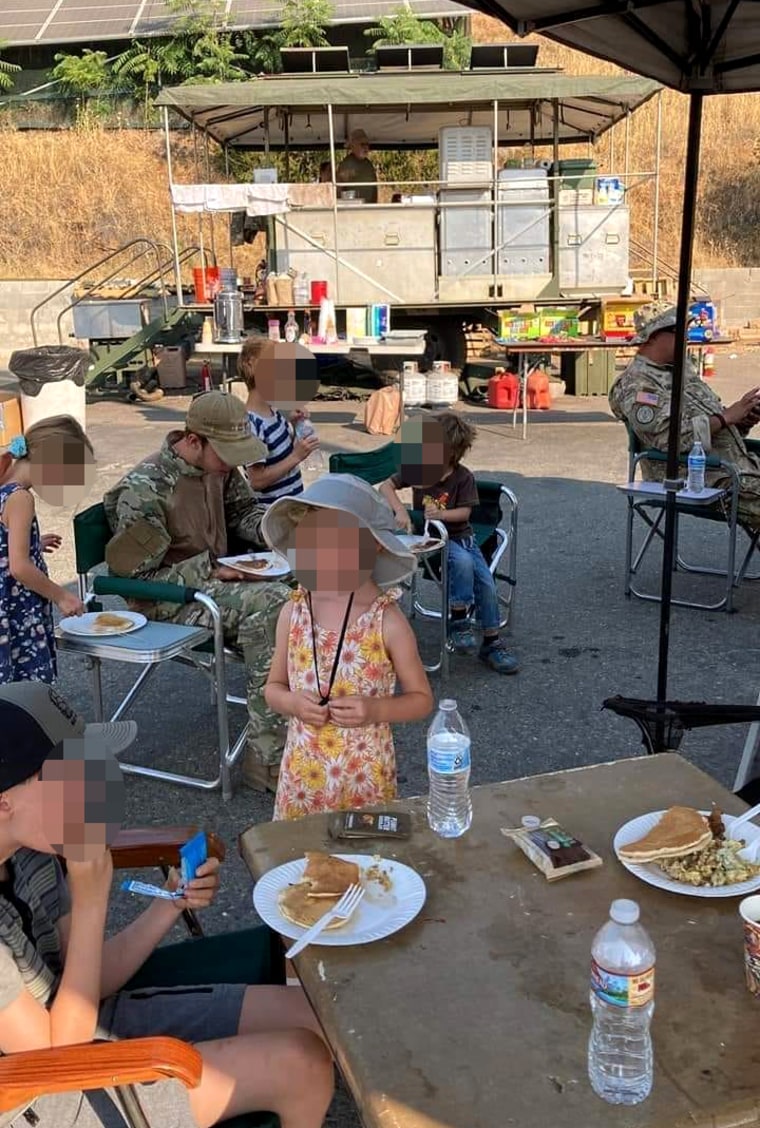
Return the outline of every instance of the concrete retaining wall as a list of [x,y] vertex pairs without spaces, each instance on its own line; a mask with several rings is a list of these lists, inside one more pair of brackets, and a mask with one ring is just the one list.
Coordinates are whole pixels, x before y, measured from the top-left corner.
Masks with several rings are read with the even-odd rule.
[[[6,367],[11,353],[16,349],[31,347],[33,342],[30,324],[30,315],[33,308],[61,285],[63,280],[19,280],[0,280],[0,368]],[[71,300],[71,286],[65,290],[41,311],[37,319],[38,339],[40,344],[58,344],[56,321],[59,313]],[[62,324],[64,343],[75,342],[68,336],[73,330],[73,323],[70,312],[64,316]]]
[[711,298],[718,306],[719,322],[726,327],[740,328],[748,322],[760,319],[760,268],[737,268],[733,269],[718,269],[696,270],[694,274],[695,280],[709,293]]

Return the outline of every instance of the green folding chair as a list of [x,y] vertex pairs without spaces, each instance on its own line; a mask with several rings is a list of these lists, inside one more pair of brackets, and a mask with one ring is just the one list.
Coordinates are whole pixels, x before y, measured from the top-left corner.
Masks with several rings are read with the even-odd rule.
[[138,676],[109,719],[118,720],[132,706],[148,680],[164,662],[177,662],[201,672],[210,682],[217,715],[218,762],[216,775],[209,779],[185,775],[121,761],[122,771],[208,791],[221,790],[225,801],[232,797],[232,769],[245,747],[247,724],[235,742],[231,744],[228,705],[246,705],[245,699],[228,693],[226,681],[226,659],[241,661],[241,656],[225,648],[222,623],[218,606],[208,595],[191,587],[92,573],[105,563],[105,548],[112,536],[103,504],[98,503],[74,517],[74,545],[80,598],[95,608],[102,606],[92,600],[98,596],[115,596],[144,603],[170,602],[179,605],[198,603],[210,614],[214,630],[168,622],[151,621],[138,631],[120,636],[80,637],[57,631],[56,637],[58,649],[84,658],[91,672],[95,719],[105,720],[102,683],[102,662],[117,661],[142,666]]
[[[721,599],[708,602],[672,597],[672,605],[696,609],[732,612],[734,592],[745,579],[760,579],[759,575],[749,574],[748,569],[760,537],[760,530],[753,530],[740,520],[738,514],[738,499],[740,487],[740,475],[735,465],[714,455],[707,455],[706,468],[722,469],[730,475],[731,485],[725,497],[710,505],[690,503],[677,498],[675,571],[723,578],[726,584]],[[652,602],[660,602],[661,594],[636,587],[634,581],[652,544],[664,540],[665,496],[628,494],[625,559],[625,596]],[[677,549],[680,520],[685,517],[724,525],[726,529],[726,549],[725,566],[721,568],[690,564]],[[629,457],[628,483],[635,483],[637,471],[647,462],[664,466],[668,456],[661,450],[644,448],[632,427],[626,422]],[[737,541],[740,528],[747,536],[750,543],[737,567]],[[646,532],[634,556],[635,522],[638,517],[643,522]],[[760,453],[760,442],[747,440],[748,448]],[[683,467],[687,466],[687,456],[681,456],[678,464]]]
[[400,448],[398,443],[393,441],[368,452],[336,452],[329,457],[329,469],[331,473],[351,474],[372,485],[381,484],[400,470]]

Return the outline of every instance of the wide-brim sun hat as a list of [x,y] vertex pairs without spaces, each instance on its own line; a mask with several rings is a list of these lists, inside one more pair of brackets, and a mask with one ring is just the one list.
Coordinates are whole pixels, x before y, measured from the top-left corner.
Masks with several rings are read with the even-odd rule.
[[317,480],[298,496],[277,499],[267,510],[262,523],[262,534],[270,547],[291,562],[293,533],[309,509],[325,509],[352,514],[358,521],[360,526],[369,530],[382,549],[375,561],[372,577],[377,584],[384,587],[399,583],[417,570],[417,559],[395,532],[394,514],[390,506],[372,486],[352,475],[328,474]]

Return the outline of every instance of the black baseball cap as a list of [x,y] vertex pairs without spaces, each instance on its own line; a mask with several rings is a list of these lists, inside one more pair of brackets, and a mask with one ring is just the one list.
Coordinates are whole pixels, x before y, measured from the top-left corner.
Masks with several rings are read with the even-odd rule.
[[102,749],[116,756],[132,744],[138,734],[135,721],[127,721],[87,724],[51,686],[40,682],[26,681],[0,685],[0,793],[24,782],[39,772],[46,760],[60,758],[63,742],[76,739],[97,742]]

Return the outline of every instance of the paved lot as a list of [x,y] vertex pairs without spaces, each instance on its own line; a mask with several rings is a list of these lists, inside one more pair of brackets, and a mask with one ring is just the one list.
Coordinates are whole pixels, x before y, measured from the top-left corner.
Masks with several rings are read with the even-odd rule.
[[[526,443],[500,413],[464,408],[479,427],[479,440],[468,464],[479,474],[509,483],[520,500],[519,583],[512,641],[523,665],[517,678],[501,679],[472,660],[453,657],[449,693],[455,694],[472,729],[475,784],[637,755],[641,750],[635,725],[599,711],[604,697],[618,693],[653,698],[655,690],[658,607],[623,599],[624,500],[614,487],[626,478],[625,434],[611,417],[605,399],[563,399],[549,413],[532,413]],[[670,695],[685,699],[753,703],[760,688],[759,587],[748,586],[738,595],[736,615],[673,611]],[[251,883],[236,855],[236,837],[245,826],[271,817],[271,799],[241,789],[226,806],[220,797],[128,778],[128,823],[198,822],[219,832],[230,850],[221,897],[207,919],[210,930],[232,929],[252,922]],[[213,716],[207,692],[191,673],[175,667],[159,674],[134,710],[141,729],[134,756],[144,763],[211,773],[213,750]],[[88,425],[99,461],[98,494],[158,445],[166,431],[182,421],[187,401],[176,397],[151,407],[98,403],[89,408]],[[683,753],[726,785],[731,783],[745,734],[740,727],[690,733],[684,741]],[[316,404],[312,410],[326,449],[365,449],[378,442],[362,432],[358,404]],[[402,795],[425,791],[425,724],[399,729],[396,736]],[[727,403],[757,380],[757,354],[747,353],[733,361],[721,354],[715,386]],[[67,540],[51,566],[56,579],[67,583],[74,573],[68,514],[39,507],[43,530],[62,532]],[[86,713],[89,709],[88,686],[81,665],[69,655],[61,660],[61,686],[73,704]],[[715,555],[719,531],[700,528],[688,538],[704,556]],[[127,684],[128,669],[112,666],[106,675],[109,703]],[[330,1123],[347,1128],[357,1124],[347,1100],[339,1100]],[[125,921],[137,907],[116,893],[114,921]]]

